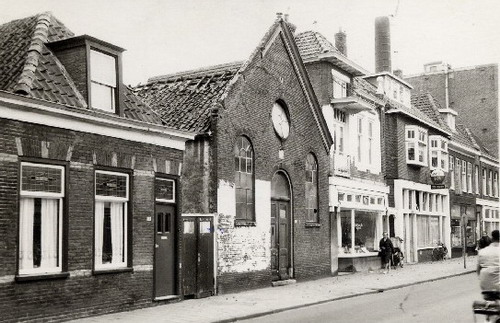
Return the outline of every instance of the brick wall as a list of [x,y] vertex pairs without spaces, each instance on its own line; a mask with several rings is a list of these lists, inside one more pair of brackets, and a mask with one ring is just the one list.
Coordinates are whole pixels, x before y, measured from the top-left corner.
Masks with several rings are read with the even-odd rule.
[[[101,313],[118,311],[152,305],[153,285],[154,222],[146,218],[154,216],[154,172],[178,174],[183,155],[182,151],[106,137],[4,119],[0,119],[0,224],[0,309],[4,321],[47,319],[66,319]],[[20,161],[29,159],[34,161],[55,160],[67,164],[67,190],[64,202],[69,211],[64,216],[67,233],[64,238],[63,249],[63,269],[70,273],[68,278],[19,282],[13,281],[17,271],[18,208],[18,181]],[[131,176],[130,211],[133,232],[130,241],[133,272],[92,275],[93,264],[94,174],[95,169],[102,166],[113,167],[129,171]]]
[[[217,137],[217,170],[219,182],[234,183],[234,158],[233,151],[236,138],[241,135],[246,135],[253,144],[255,159],[255,181],[271,182],[274,173],[279,169],[285,170],[290,177],[293,195],[293,206],[294,266],[296,278],[302,279],[327,275],[330,270],[328,207],[328,156],[310,109],[281,38],[277,37],[274,43],[262,58],[256,57],[234,85],[225,101],[218,120]],[[319,166],[319,227],[310,228],[305,226],[305,160],[309,152],[315,153]],[[258,227],[229,227],[224,232],[232,238],[223,240],[218,237],[219,249],[219,258],[226,264],[236,264],[252,260],[256,255],[250,252],[251,246],[240,252],[230,246],[248,243],[245,237],[249,237],[253,234],[239,234],[238,230],[261,234]],[[286,103],[290,115],[291,125],[289,137],[282,143],[275,134],[271,120],[271,108],[279,98]],[[238,275],[247,276],[249,272],[234,272],[226,267],[226,271],[232,271],[231,276],[224,275],[218,276],[219,286],[226,286],[225,290],[232,290],[231,281],[238,282],[234,277]],[[251,241],[257,251],[261,246],[256,245],[266,237]],[[284,160],[279,159],[278,152],[281,147],[284,151]],[[223,214],[231,222],[235,214]],[[266,220],[265,226],[269,233],[270,223]],[[257,203],[271,203],[269,199],[260,201]],[[255,276],[261,276],[260,271],[254,271]],[[265,249],[269,249],[270,245],[266,242]],[[226,253],[225,249],[233,250]]]
[[[498,156],[498,109],[499,105],[498,82],[498,64],[491,64],[489,65],[483,65],[472,68],[450,70],[449,79],[449,98],[450,108],[454,109],[458,112],[457,123],[465,125],[473,130],[473,131],[492,153]],[[445,77],[444,73],[434,73],[405,78],[414,88],[414,91],[428,91],[437,99],[441,106],[445,107]]]

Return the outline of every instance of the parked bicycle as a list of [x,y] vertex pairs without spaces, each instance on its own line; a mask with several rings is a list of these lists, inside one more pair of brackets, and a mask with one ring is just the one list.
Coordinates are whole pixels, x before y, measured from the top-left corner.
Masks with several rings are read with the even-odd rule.
[[432,254],[432,259],[433,261],[444,260],[448,252],[448,250],[444,243],[438,241],[437,246],[433,249]]

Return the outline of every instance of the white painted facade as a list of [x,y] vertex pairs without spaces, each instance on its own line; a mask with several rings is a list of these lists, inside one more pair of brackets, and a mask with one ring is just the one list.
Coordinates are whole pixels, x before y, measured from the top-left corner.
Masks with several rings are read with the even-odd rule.
[[497,201],[481,199],[476,199],[476,204],[481,206],[481,222],[482,222],[480,227],[490,235],[493,230],[500,230],[500,203]]
[[217,194],[218,210],[216,236],[216,244],[217,274],[238,272],[239,273],[269,269],[271,264],[271,235],[270,231],[271,215],[271,181],[255,180],[255,226],[234,226],[236,210],[235,192],[235,188],[234,184],[224,180],[219,180]]
[[[450,246],[450,216],[449,191],[446,189],[431,189],[431,185],[423,184],[397,178],[394,182],[394,207],[388,210],[388,215],[394,215],[394,220],[395,234],[403,239],[403,250],[407,262],[418,262],[418,255],[422,254],[424,249],[432,249],[437,246],[437,241],[444,242],[445,246]],[[427,223],[428,232],[419,232],[420,223]]]

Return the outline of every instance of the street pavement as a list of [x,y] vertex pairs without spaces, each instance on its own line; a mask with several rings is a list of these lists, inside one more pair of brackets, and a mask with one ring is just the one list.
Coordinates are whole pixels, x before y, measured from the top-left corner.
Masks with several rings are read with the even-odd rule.
[[306,281],[284,286],[263,288],[237,293],[219,295],[201,299],[190,299],[175,303],[118,313],[80,319],[73,321],[83,323],[116,321],[125,322],[167,322],[171,323],[184,322],[231,322],[302,307],[363,295],[377,293],[381,291],[388,290],[465,274],[476,271],[476,256],[466,257],[466,269],[463,258],[448,259],[443,261],[413,264],[409,264],[385,274],[380,271],[366,273],[342,274],[338,276]]
[[[468,323],[475,322],[471,304],[476,300],[482,299],[476,273],[457,276],[385,291],[381,293],[362,295],[354,298],[350,298],[294,309],[241,321],[241,323],[303,323],[307,322],[322,323],[340,323],[363,322],[392,323],[427,323],[431,322],[448,323]],[[485,317],[477,314],[477,322],[483,322]]]

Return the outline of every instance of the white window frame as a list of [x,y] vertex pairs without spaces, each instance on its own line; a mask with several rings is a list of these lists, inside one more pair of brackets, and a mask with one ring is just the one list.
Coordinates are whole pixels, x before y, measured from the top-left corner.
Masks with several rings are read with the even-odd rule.
[[498,172],[496,172],[494,173],[493,188],[493,195],[494,197],[498,197],[499,196],[498,187]]
[[155,197],[155,199],[157,202],[170,203],[175,203],[176,201],[176,184],[175,180],[171,179],[165,178],[156,177],[155,180],[168,182],[172,182],[173,184],[173,198],[171,199],[163,199]]
[[[423,128],[416,126],[405,126],[405,152],[406,160],[407,164],[411,164],[415,165],[426,166],[428,165],[428,139],[427,130]],[[414,160],[409,159],[408,152],[411,144],[414,148]],[[423,157],[421,162],[419,158],[421,151]],[[409,136],[410,132],[413,132],[413,137]]]
[[455,188],[455,168],[454,164],[455,159],[454,156],[449,156],[449,164],[450,182],[450,189],[454,190]]
[[486,179],[487,170],[484,168],[482,168],[482,195],[485,196],[487,195],[487,177]]
[[493,171],[491,170],[489,170],[488,184],[489,188],[488,190],[488,194],[491,198],[493,195]]
[[[429,166],[431,170],[438,169],[443,170],[441,171],[447,172],[449,167],[448,162],[448,143],[443,137],[435,135],[431,135],[433,136],[429,136],[430,148],[429,146],[430,154],[429,153],[430,159]],[[437,159],[437,166],[432,166],[432,160],[434,154]]]
[[[104,111],[109,112],[115,113],[117,106],[116,101],[118,82],[118,75],[117,58],[114,56],[103,52],[93,48],[90,48],[90,82],[91,86],[90,93],[90,97],[91,107],[97,109]],[[114,60],[114,65],[113,67],[114,71],[114,80],[112,81],[96,80],[96,75],[94,71],[96,70],[96,66],[94,66],[94,59],[99,59],[98,56],[104,57],[108,57]],[[110,90],[111,106],[109,107],[98,106],[95,99],[97,94],[93,93],[93,87],[105,88]]]
[[473,193],[472,182],[472,164],[473,163],[467,162],[467,190],[469,193]]
[[373,120],[368,120],[368,163],[369,165],[373,165],[373,158],[374,153],[373,149],[374,141],[373,134],[374,124]]
[[331,70],[332,76],[332,83],[333,97],[334,99],[343,98],[347,97],[347,90],[349,83],[350,85],[350,80],[349,76],[341,73],[333,69]]
[[[58,216],[58,257],[59,261],[56,267],[47,268],[43,267],[33,268],[22,268],[19,264],[19,275],[47,274],[54,273],[58,273],[62,271],[62,240],[63,232],[62,228],[63,216],[63,200],[65,196],[65,167],[60,165],[53,165],[41,163],[21,162],[20,173],[20,199],[25,198],[57,199],[59,200]],[[49,192],[26,191],[22,189],[23,166],[30,166],[57,169],[61,171],[61,193]],[[19,239],[21,240],[23,234],[21,231],[23,226],[19,225]],[[21,210],[19,210],[19,218],[21,223]],[[21,252],[19,245],[18,253]]]
[[362,148],[364,136],[363,131],[363,120],[364,118],[360,116],[356,119],[356,124],[357,144],[357,160],[359,164],[363,163],[363,159]]
[[[102,255],[100,260],[95,253],[95,249],[98,242],[98,236],[95,232],[96,225],[98,220],[96,215],[94,211],[94,266],[95,270],[103,270],[114,269],[127,268],[128,264],[128,208],[130,188],[130,178],[129,174],[121,172],[108,171],[102,170],[95,170],[94,183],[94,193],[95,201],[110,202],[122,202],[123,204],[124,219],[123,228],[124,235],[123,238],[123,249],[124,261],[119,263],[110,263],[102,264]],[[96,189],[97,189],[96,183],[97,175],[98,173],[103,174],[122,176],[126,178],[127,188],[125,197],[107,196],[97,195]]]
[[474,167],[474,178],[475,176],[474,180],[475,180],[474,184],[474,188],[475,194],[480,194],[479,187],[479,167],[480,166],[476,165]]

